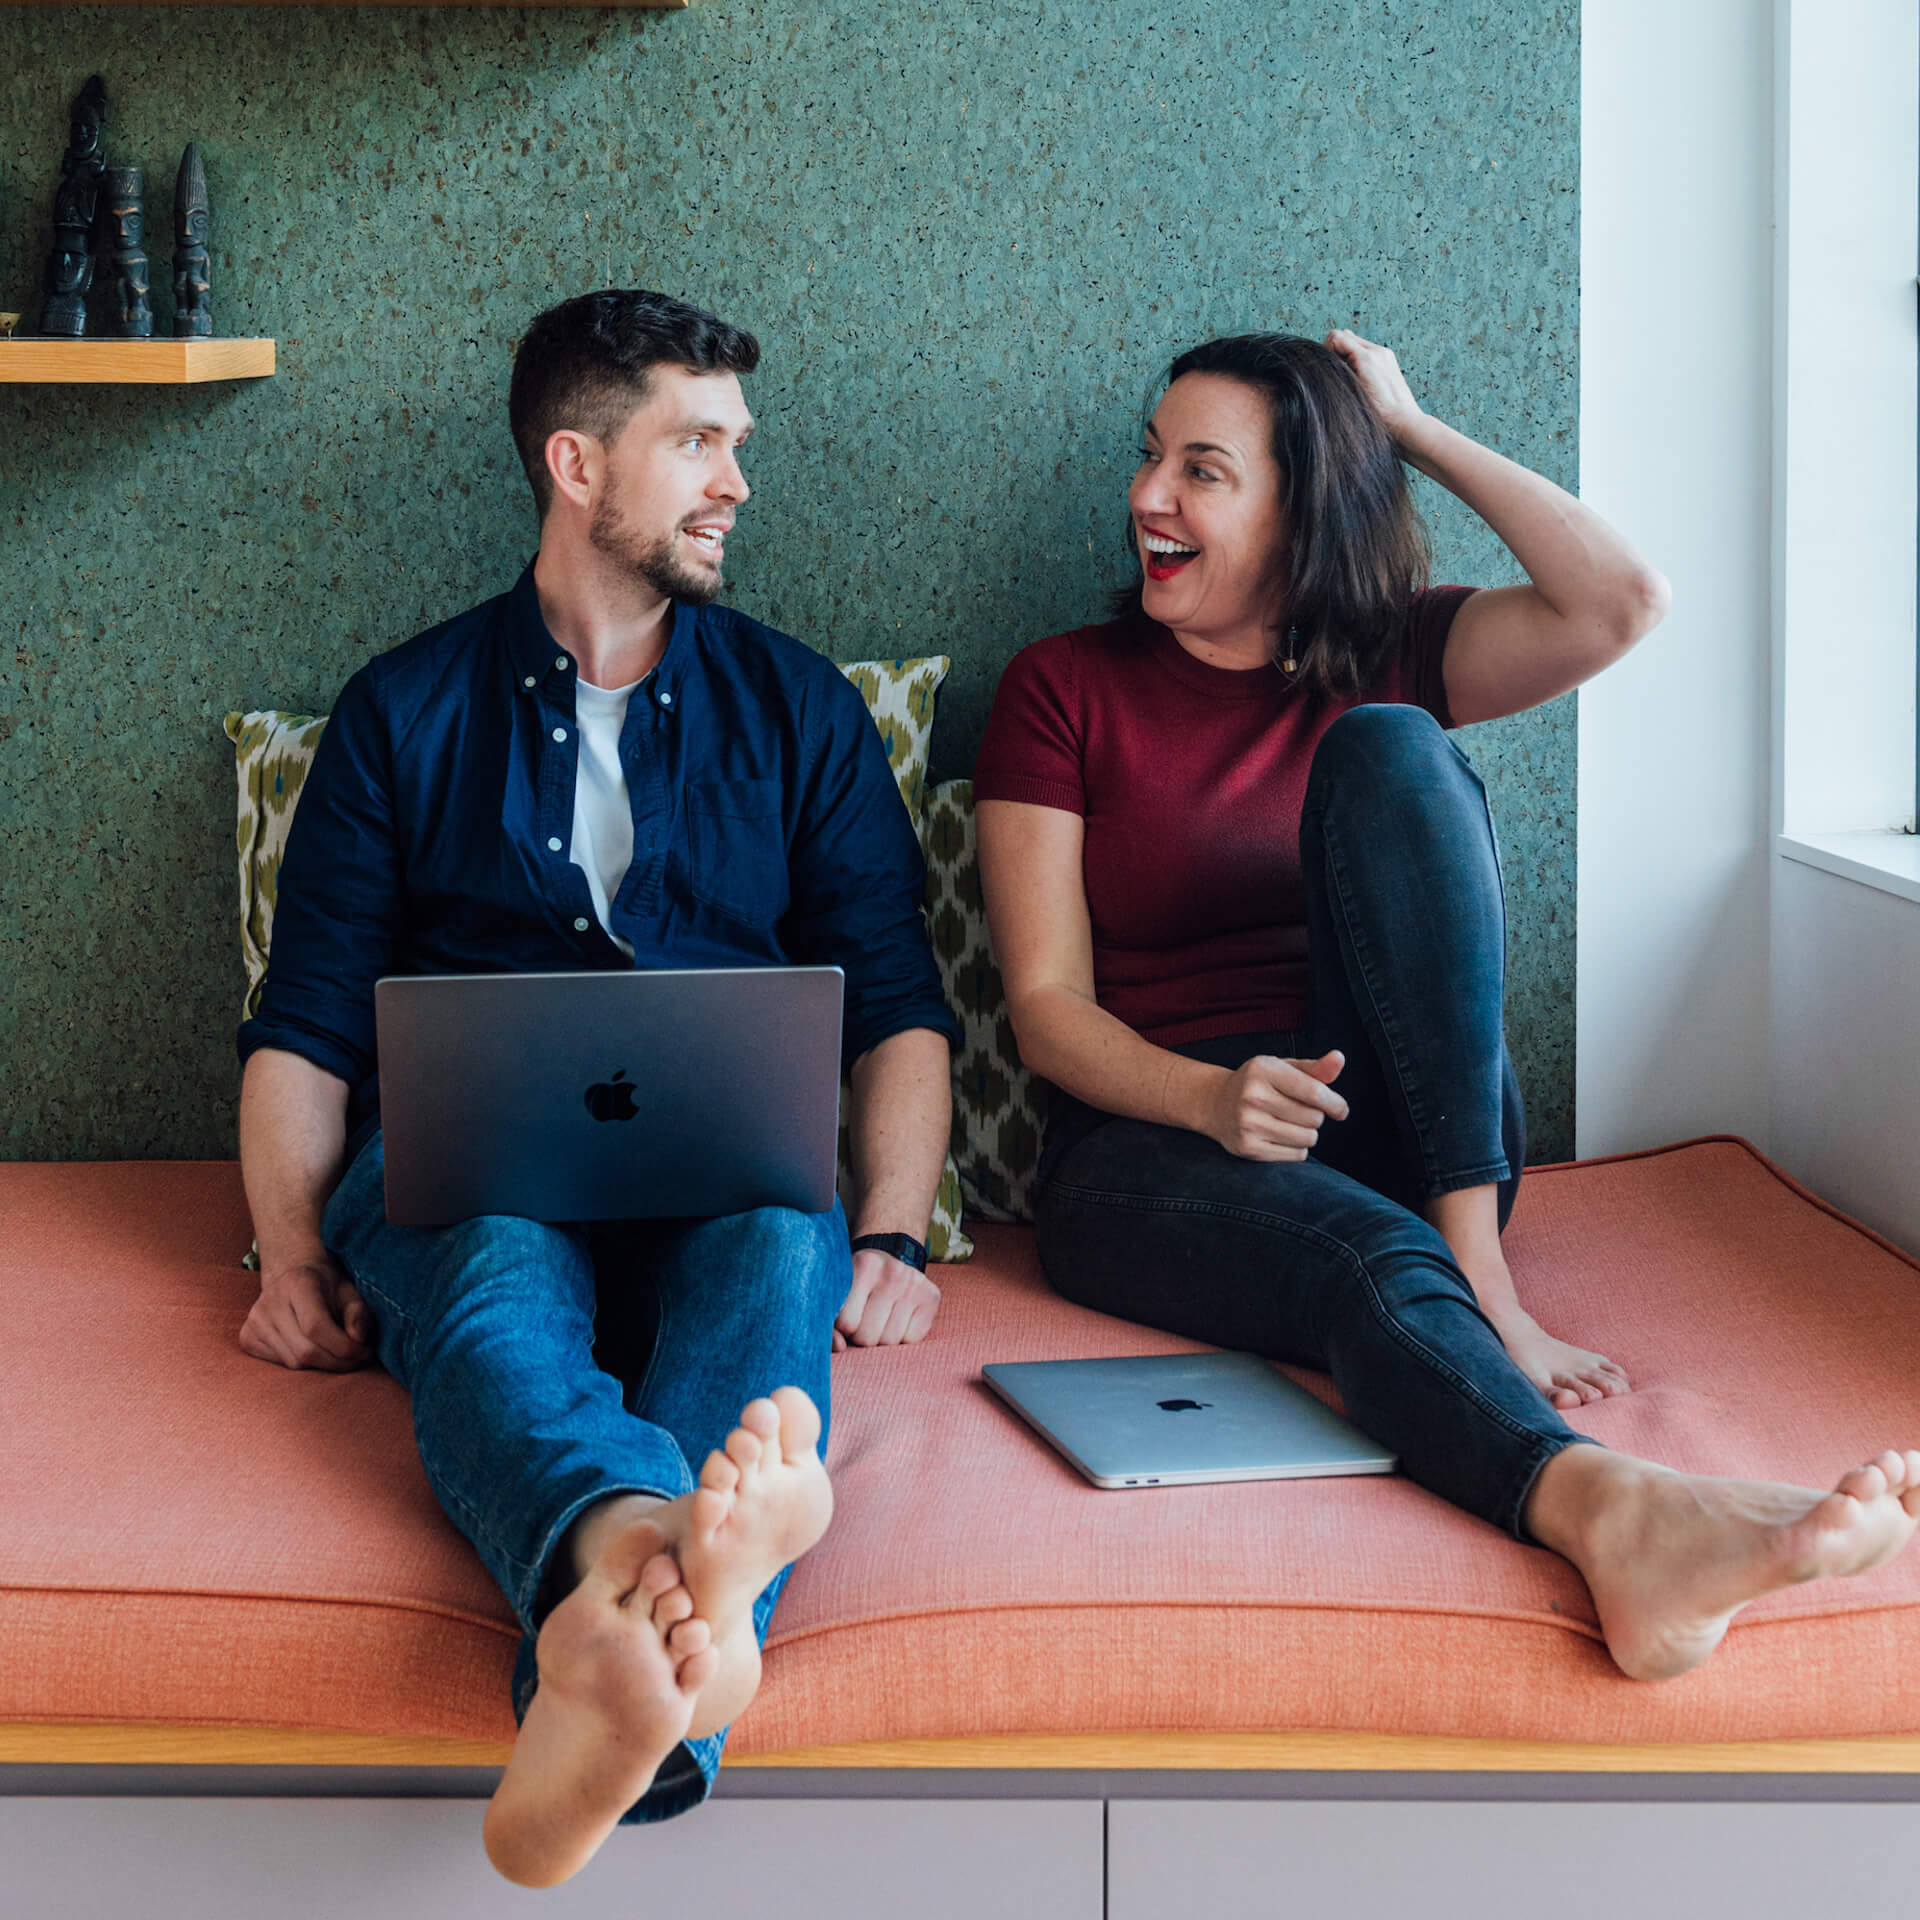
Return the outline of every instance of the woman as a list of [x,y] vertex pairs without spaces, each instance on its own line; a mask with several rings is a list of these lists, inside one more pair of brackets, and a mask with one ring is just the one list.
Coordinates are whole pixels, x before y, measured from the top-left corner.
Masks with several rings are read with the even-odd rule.
[[[1388,350],[1338,330],[1323,344],[1275,334],[1212,341],[1173,362],[1128,499],[1143,580],[1119,619],[1027,647],[1004,675],[975,777],[988,920],[1023,1061],[1055,1087],[1035,1206],[1046,1276],[1066,1298],[1190,1337],[1330,1370],[1353,1416],[1422,1484],[1517,1536],[1564,1553],[1587,1578],[1614,1659],[1636,1678],[1676,1675],[1707,1657],[1739,1605],[1790,1581],[1862,1571],[1900,1550],[1920,1517],[1920,1453],[1886,1452],[1828,1493],[1679,1475],[1580,1441],[1559,1412],[1630,1388],[1621,1368],[1542,1329],[1521,1306],[1499,1247],[1524,1162],[1524,1126],[1502,1026],[1504,907],[1494,835],[1481,784],[1442,728],[1518,712],[1564,693],[1615,661],[1665,615],[1667,583],[1580,501],[1421,412]],[[1403,459],[1473,507],[1510,549],[1529,584],[1493,590],[1426,589],[1426,541],[1408,494]]]

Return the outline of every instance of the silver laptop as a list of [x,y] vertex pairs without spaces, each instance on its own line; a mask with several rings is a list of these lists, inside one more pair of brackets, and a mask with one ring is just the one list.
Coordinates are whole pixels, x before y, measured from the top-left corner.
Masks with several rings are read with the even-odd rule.
[[1209,1352],[1141,1357],[987,1365],[981,1371],[989,1386],[1098,1488],[1119,1488],[1393,1472],[1397,1458],[1266,1362],[1246,1354]]
[[838,966],[674,971],[388,977],[377,982],[375,996],[388,1219],[395,1225],[433,1226],[494,1212],[549,1222],[725,1215],[769,1204],[822,1212],[834,1202],[843,982]]

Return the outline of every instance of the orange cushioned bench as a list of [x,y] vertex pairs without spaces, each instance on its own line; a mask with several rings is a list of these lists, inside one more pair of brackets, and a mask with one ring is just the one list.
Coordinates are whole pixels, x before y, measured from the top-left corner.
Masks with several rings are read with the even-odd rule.
[[[946,1297],[934,1336],[919,1348],[847,1353],[834,1366],[835,1525],[795,1575],[775,1622],[763,1693],[735,1732],[731,1760],[1036,1764],[1341,1764],[1339,1741],[1399,1737],[1397,1764],[1459,1765],[1470,1752],[1673,1749],[1816,1741],[1795,1763],[1920,1768],[1920,1552],[1860,1580],[1784,1593],[1749,1609],[1705,1668],[1677,1683],[1634,1685],[1607,1660],[1578,1577],[1397,1478],[1115,1492],[1091,1490],[978,1384],[983,1361],[1169,1351],[1186,1344],[1064,1304],[1046,1291],[1025,1229],[982,1227],[973,1264],[940,1271]],[[516,1637],[503,1603],[424,1485],[401,1391],[384,1375],[291,1374],[245,1359],[234,1341],[256,1283],[239,1265],[250,1227],[234,1165],[121,1163],[0,1168],[0,1759],[272,1758],[297,1736],[302,1757],[495,1759],[513,1732],[506,1691]],[[1742,1142],[1716,1138],[1642,1155],[1530,1172],[1507,1241],[1518,1284],[1544,1322],[1619,1358],[1636,1391],[1572,1417],[1599,1440],[1678,1466],[1826,1484],[1851,1463],[1920,1435],[1920,1314],[1915,1261],[1807,1195]]]

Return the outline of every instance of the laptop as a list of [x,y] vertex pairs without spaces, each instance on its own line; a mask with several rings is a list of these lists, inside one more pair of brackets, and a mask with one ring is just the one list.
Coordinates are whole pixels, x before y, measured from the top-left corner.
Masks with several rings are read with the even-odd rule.
[[989,1387],[1098,1488],[1122,1488],[1393,1472],[1397,1458],[1265,1361],[1245,1353],[1207,1352],[1140,1357],[987,1365],[981,1371]]
[[480,1214],[507,1214],[545,1222],[714,1217],[772,1204],[821,1213],[834,1204],[844,975],[832,966],[389,977],[376,982],[375,1001],[388,1219],[397,1226],[440,1226]]

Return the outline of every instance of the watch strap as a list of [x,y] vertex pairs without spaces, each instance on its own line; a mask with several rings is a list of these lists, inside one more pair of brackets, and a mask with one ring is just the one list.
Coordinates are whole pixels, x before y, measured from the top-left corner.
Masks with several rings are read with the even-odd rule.
[[864,1234],[852,1240],[851,1247],[854,1252],[871,1249],[881,1251],[918,1271],[925,1272],[929,1250],[923,1242],[905,1232]]

